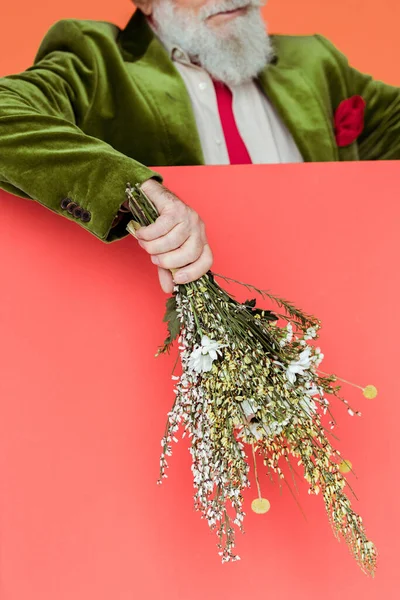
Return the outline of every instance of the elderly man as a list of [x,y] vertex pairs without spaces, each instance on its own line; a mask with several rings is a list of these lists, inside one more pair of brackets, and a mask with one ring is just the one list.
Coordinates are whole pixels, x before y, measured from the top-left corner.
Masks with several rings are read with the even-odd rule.
[[53,211],[75,221],[106,243],[124,238],[129,217],[124,193],[127,182],[140,184],[159,209],[160,216],[154,224],[138,231],[139,244],[150,254],[158,269],[162,290],[171,292],[174,284],[169,269],[175,268],[174,282],[183,283],[197,279],[211,267],[213,256],[206,237],[205,225],[196,213],[162,184],[162,175],[148,167],[175,165],[269,163],[316,161],[400,159],[400,91],[350,67],[345,57],[324,37],[268,35],[260,10],[265,0],[136,0],[137,10],[123,31],[111,23],[68,19],[56,23],[45,36],[32,66],[24,72],[0,79],[0,186],[11,193],[36,200]]

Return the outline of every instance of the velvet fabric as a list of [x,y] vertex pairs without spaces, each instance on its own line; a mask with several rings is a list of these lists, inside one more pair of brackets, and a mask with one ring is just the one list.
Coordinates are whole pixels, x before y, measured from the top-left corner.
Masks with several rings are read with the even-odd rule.
[[[108,22],[68,19],[59,21],[52,26],[41,43],[32,66],[22,73],[0,78],[0,187],[16,195],[37,201],[52,211],[75,221],[103,242],[110,243],[128,235],[123,224],[111,229],[112,222],[125,198],[125,183],[137,184],[153,176],[162,183],[163,178],[155,169],[160,166],[205,164],[188,93],[181,77],[164,48],[154,35],[141,11],[137,9],[124,30]],[[400,91],[352,68],[344,55],[322,36],[295,36],[273,35],[276,59],[259,74],[258,81],[291,132],[305,161],[400,159]],[[366,102],[364,130],[350,146],[338,148],[334,132],[334,114],[341,101],[359,94]],[[92,214],[89,222],[80,221],[59,205],[67,196]]]

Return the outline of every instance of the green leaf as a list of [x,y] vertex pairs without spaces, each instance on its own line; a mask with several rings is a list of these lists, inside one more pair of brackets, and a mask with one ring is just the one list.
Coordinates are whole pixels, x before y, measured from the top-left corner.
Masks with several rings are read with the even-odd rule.
[[255,308],[256,306],[256,299],[250,299],[252,300],[247,300],[244,302],[244,306],[250,310],[253,315],[257,314],[262,316],[265,319],[269,321],[275,321],[279,319],[276,315],[276,314],[269,310],[259,309],[261,308]]
[[169,351],[169,347],[171,346],[173,342],[178,336],[180,332],[181,326],[179,318],[177,313],[176,306],[176,299],[175,295],[174,295],[167,299],[166,306],[166,311],[162,322],[167,322],[168,326],[169,336],[165,340],[163,346],[159,350],[157,354],[158,355]]
[[250,300],[246,300],[244,303],[245,306],[253,308],[256,306],[256,299],[252,299]]
[[176,299],[175,295],[173,295],[167,299],[166,306],[166,311],[163,320],[164,322],[168,322],[173,314],[174,313],[176,312]]
[[269,321],[275,321],[279,320],[279,317],[273,312],[269,310],[264,310],[260,313],[263,318]]

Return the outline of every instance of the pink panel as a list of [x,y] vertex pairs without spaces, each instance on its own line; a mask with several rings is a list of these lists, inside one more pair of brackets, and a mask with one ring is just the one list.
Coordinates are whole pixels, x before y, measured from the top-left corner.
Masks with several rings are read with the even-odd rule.
[[359,479],[348,477],[360,500],[354,503],[379,551],[377,577],[372,581],[362,574],[345,546],[333,538],[320,497],[310,497],[301,485],[299,500],[308,517],[306,522],[286,487],[271,486],[260,463],[261,486],[272,507],[267,516],[256,516],[249,510],[254,488],[246,494],[247,511],[246,536],[238,535],[239,563],[221,566],[214,538],[192,507],[192,485],[187,438],[175,446],[168,478],[162,486],[157,485],[161,435],[173,397],[170,373],[176,356],[153,358],[166,332],[161,321],[166,297],[159,288],[155,267],[131,236],[107,246],[77,225],[33,202],[1,193],[0,232],[1,338],[0,357],[0,595],[2,600],[177,599],[185,600],[274,597],[279,599],[396,598],[398,518],[398,340],[400,173],[397,163],[376,163],[160,168],[167,185],[202,214],[215,256],[215,271],[267,288],[323,319],[320,343],[326,358],[320,367],[361,385],[374,384],[380,389],[377,400],[366,400],[356,388],[344,387],[345,395],[364,415],[350,418],[339,402],[333,410],[340,423],[338,448],[352,462]]

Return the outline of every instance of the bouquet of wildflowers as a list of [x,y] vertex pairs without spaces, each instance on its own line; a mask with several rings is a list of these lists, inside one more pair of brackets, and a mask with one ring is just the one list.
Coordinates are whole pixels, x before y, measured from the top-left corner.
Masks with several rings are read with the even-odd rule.
[[[168,417],[166,431],[162,441],[159,484],[166,477],[167,459],[172,453],[172,442],[177,442],[176,434],[181,425],[190,438],[195,507],[218,537],[218,547],[222,562],[238,560],[234,552],[236,525],[243,533],[243,490],[249,486],[250,450],[255,470],[258,496],[251,504],[256,513],[266,513],[270,508],[268,499],[262,498],[256,464],[256,454],[260,454],[271,478],[285,479],[280,466],[281,459],[290,465],[290,454],[303,467],[309,494],[321,495],[334,535],[345,540],[364,573],[374,576],[377,554],[376,546],[367,537],[361,517],[355,513],[343,489],[349,485],[343,475],[352,467],[330,443],[321,418],[328,413],[330,430],[336,423],[331,412],[331,400],[334,396],[345,405],[350,416],[361,415],[339,393],[341,387],[333,385],[338,377],[322,373],[319,368],[324,355],[312,342],[317,339],[321,323],[318,319],[301,311],[289,302],[270,293],[245,284],[246,288],[270,300],[283,309],[283,313],[257,307],[255,298],[241,304],[215,281],[217,277],[230,283],[234,280],[209,272],[197,281],[175,286],[173,295],[168,299],[165,319],[168,323],[169,335],[156,356],[168,351],[174,340],[178,339],[182,370],[181,376],[175,376],[175,401]],[[128,184],[126,192],[133,218],[126,228],[135,236],[135,229],[151,224],[158,216],[157,210],[139,186],[132,187]],[[376,388],[370,385],[362,389],[365,397],[376,397]],[[284,321],[286,326],[278,326],[278,320]]]

